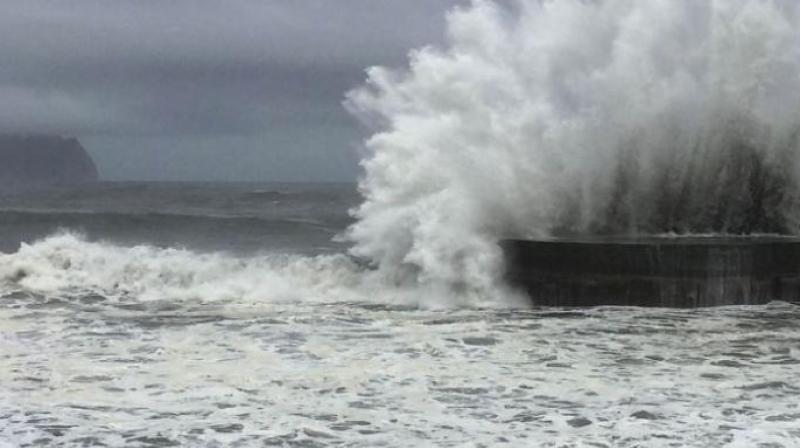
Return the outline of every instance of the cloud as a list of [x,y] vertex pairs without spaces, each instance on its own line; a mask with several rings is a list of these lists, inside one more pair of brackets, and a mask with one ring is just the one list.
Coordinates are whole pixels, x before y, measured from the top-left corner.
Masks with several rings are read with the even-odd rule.
[[[261,1],[247,0],[190,1],[74,0],[69,2],[18,0],[6,4],[0,20],[0,60],[9,61],[0,71],[0,84],[7,90],[35,92],[32,96],[82,104],[61,105],[64,112],[85,108],[98,113],[128,113],[128,117],[97,122],[97,131],[119,130],[127,122],[132,131],[145,131],[165,127],[174,124],[178,129],[210,126],[212,120],[232,126],[253,126],[259,121],[254,114],[271,105],[281,109],[294,100],[304,103],[339,101],[344,91],[360,81],[364,67],[378,63],[400,64],[407,49],[437,39],[443,10],[447,4],[428,0],[402,1],[348,0]],[[4,98],[5,109],[16,106]]]
[[[318,129],[340,128],[331,134],[353,136],[351,120],[339,106],[345,92],[362,82],[367,65],[402,65],[409,49],[441,40],[444,12],[460,0],[69,0],[5,0],[0,23],[0,132],[52,132],[98,139],[152,138],[164,135],[170,142],[183,135],[188,142],[204,136],[278,135],[286,128],[308,127],[310,134],[319,136]],[[302,163],[325,163],[331,142],[320,141],[318,162],[308,159]],[[123,160],[125,143],[115,142],[116,159]],[[335,143],[351,152],[349,138]]]

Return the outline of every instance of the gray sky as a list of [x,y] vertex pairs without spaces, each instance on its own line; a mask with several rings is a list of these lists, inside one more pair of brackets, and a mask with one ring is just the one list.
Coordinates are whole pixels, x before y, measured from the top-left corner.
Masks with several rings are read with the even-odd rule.
[[105,180],[243,180],[350,181],[357,178],[357,150],[364,133],[340,105],[345,92],[363,82],[365,68],[372,65],[403,66],[408,49],[442,41],[445,11],[463,0],[0,0],[0,133],[54,133],[79,137],[95,159]]

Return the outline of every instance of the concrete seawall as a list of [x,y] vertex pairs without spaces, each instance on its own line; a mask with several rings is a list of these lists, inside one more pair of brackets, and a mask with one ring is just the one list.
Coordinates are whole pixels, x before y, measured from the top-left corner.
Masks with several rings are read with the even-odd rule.
[[536,305],[555,306],[589,306],[606,305],[672,307],[701,307],[768,303],[773,300],[800,302],[800,239],[779,237],[701,238],[665,238],[557,240],[542,241],[522,240],[507,240],[500,242],[506,256],[507,279],[513,284],[525,290]]

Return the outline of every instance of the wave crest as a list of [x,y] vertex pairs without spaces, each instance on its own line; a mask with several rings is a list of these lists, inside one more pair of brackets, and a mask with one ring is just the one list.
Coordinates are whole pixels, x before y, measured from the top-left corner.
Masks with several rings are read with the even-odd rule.
[[96,294],[117,301],[193,300],[208,301],[280,302],[305,300],[316,301],[358,301],[360,296],[354,286],[361,281],[362,269],[351,258],[341,255],[311,257],[280,255],[239,258],[219,253],[196,253],[188,250],[147,246],[126,247],[100,242],[91,242],[76,233],[61,233],[30,244],[23,244],[15,254],[0,254],[0,294],[18,291],[44,295],[73,296]]
[[437,282],[482,292],[495,288],[502,273],[502,258],[495,241],[505,237],[545,237],[555,235],[685,233],[797,233],[798,151],[800,135],[800,7],[794,2],[775,0],[517,1],[511,6],[501,2],[478,1],[449,13],[447,45],[412,51],[408,69],[370,68],[367,85],[348,94],[346,107],[376,131],[366,144],[365,175],[360,184],[366,202],[355,212],[358,222],[348,230],[354,253],[374,260],[388,271],[401,271],[414,282]]
[[371,303],[428,308],[447,308],[455,306],[506,306],[510,303],[497,292],[487,297],[472,297],[472,301],[433,287],[412,287],[398,283],[344,254],[308,256],[275,253],[257,256],[239,257],[223,253],[201,253],[183,249],[154,247],[144,245],[129,247],[88,240],[80,234],[66,232],[56,234],[30,244],[23,244],[17,252],[6,254],[0,253],[0,297],[18,293],[55,298],[70,299],[96,295],[114,303],[166,302],[214,303],[248,307],[284,303],[323,304],[328,303]]

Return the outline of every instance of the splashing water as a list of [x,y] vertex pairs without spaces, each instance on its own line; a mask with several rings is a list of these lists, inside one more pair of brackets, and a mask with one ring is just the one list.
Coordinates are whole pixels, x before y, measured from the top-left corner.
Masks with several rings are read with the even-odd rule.
[[127,247],[108,242],[88,240],[84,235],[72,232],[59,232],[30,244],[23,243],[17,252],[6,254],[0,252],[0,299],[14,296],[56,298],[75,301],[96,298],[110,304],[150,303],[201,304],[226,307],[238,312],[244,309],[252,311],[277,304],[301,304],[311,305],[353,303],[381,304],[429,309],[446,309],[467,305],[506,306],[511,304],[500,294],[484,297],[482,303],[469,303],[462,298],[437,288],[387,284],[379,273],[368,269],[343,254],[310,256],[294,254],[268,253],[262,255],[244,256],[222,253],[207,253],[175,248],[162,248],[146,245]]
[[351,260],[341,255],[310,257],[277,254],[242,258],[218,253],[197,253],[188,250],[147,246],[125,247],[103,242],[90,242],[81,234],[61,232],[31,244],[23,244],[17,253],[0,254],[0,293],[10,294],[16,291],[49,297],[81,297],[95,295],[112,302],[149,302],[162,300],[216,303],[235,302],[239,304],[277,303],[354,301],[358,299],[354,285],[364,283],[363,289],[368,288],[365,276]]
[[408,69],[370,68],[367,85],[348,94],[346,107],[376,131],[366,144],[365,175],[359,185],[366,201],[354,212],[359,221],[348,230],[356,254],[370,258],[400,280],[444,284],[466,291],[487,291],[495,288],[503,266],[496,240],[506,237],[544,237],[562,235],[665,233],[797,233],[797,154],[800,131],[800,7],[794,2],[773,0],[517,1],[510,4],[480,0],[449,13],[446,45],[412,51]]

